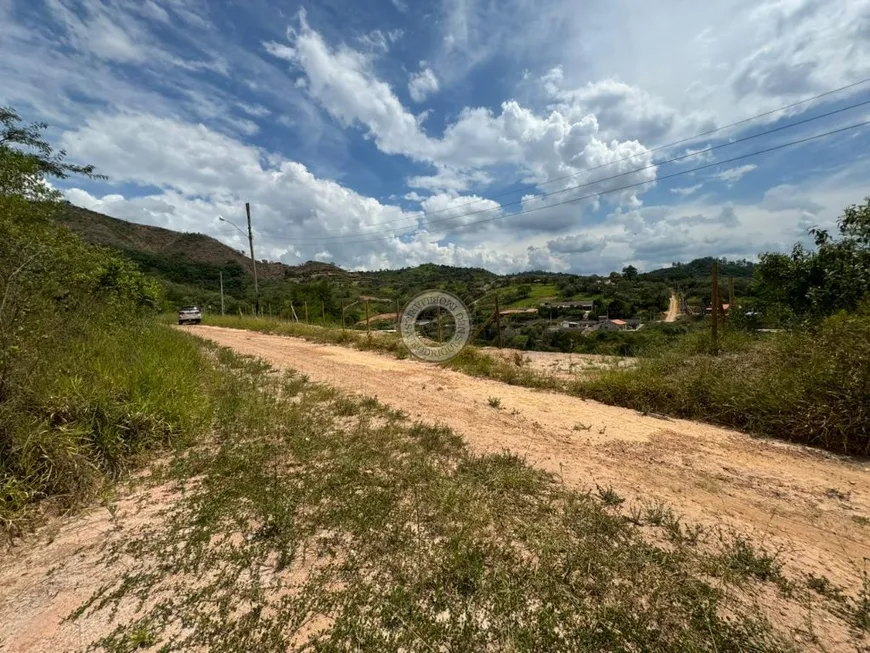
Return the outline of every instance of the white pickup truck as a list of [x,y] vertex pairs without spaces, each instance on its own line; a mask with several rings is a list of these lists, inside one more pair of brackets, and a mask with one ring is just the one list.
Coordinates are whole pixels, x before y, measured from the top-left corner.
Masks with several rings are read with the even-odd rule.
[[201,321],[201,310],[196,306],[189,306],[181,308],[178,314],[178,324],[181,325],[187,323],[199,324]]

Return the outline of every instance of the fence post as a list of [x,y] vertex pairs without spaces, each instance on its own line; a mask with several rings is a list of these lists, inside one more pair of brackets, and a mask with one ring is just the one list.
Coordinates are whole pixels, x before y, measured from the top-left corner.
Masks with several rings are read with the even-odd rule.
[[309,321],[308,310],[307,301],[308,300],[304,301],[304,308],[305,322],[307,325]]
[[712,346],[714,354],[718,352],[718,328],[720,304],[719,287],[718,262],[714,260],[712,274],[712,285],[711,312],[711,324]]
[[501,323],[498,296],[496,293],[495,302],[495,314],[497,326],[497,338],[498,348],[502,348],[502,342]]

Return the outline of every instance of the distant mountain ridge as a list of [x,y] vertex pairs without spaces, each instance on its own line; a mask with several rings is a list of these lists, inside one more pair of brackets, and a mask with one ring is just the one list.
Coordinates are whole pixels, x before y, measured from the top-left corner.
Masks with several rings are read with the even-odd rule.
[[[249,256],[228,246],[209,236],[199,233],[185,233],[159,227],[129,222],[66,203],[56,219],[87,242],[113,248],[129,255],[137,262],[156,265],[161,259],[221,267],[241,267],[246,274],[253,274]],[[283,263],[257,260],[258,278],[265,280],[275,280],[300,276],[309,277],[347,276],[348,272],[330,263],[309,261],[299,266],[291,266]]]
[[[201,273],[216,277],[218,269],[224,270],[224,275],[252,275],[251,262],[247,254],[234,249],[209,236],[199,233],[184,233],[160,227],[138,224],[115,218],[66,202],[57,219],[88,242],[113,248],[122,252],[138,263],[145,271],[165,276],[167,269],[187,266],[183,273],[189,278],[191,267],[202,268]],[[398,269],[357,273],[348,271],[331,263],[312,261],[297,266],[257,260],[258,279],[264,280],[378,277],[385,278],[410,277],[418,281],[434,281],[446,278],[476,278],[485,281],[502,276],[512,277],[535,276],[572,276],[565,274],[533,271],[504,275],[498,275],[482,268],[461,268],[430,263]],[[713,257],[705,257],[640,274],[641,278],[669,282],[692,278],[705,278],[710,277]],[[751,278],[754,265],[751,261],[720,261],[720,275],[742,278]]]

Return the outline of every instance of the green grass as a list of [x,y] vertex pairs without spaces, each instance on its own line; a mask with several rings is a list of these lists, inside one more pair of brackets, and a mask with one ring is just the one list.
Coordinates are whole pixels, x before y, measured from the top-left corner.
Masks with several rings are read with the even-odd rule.
[[863,455],[870,453],[870,322],[866,314],[834,316],[812,330],[756,336],[738,332],[726,332],[720,354],[709,353],[709,339],[705,333],[692,334],[675,347],[648,359],[642,359],[636,368],[625,371],[605,371],[594,377],[576,381],[570,392],[607,403],[634,408],[638,410],[689,418],[740,429],[750,433],[805,443],[843,453]]
[[0,528],[10,535],[18,534],[29,524],[38,507],[65,510],[91,500],[108,481],[119,479],[141,455],[154,448],[186,444],[210,427],[210,399],[202,387],[210,382],[211,369],[198,346],[182,334],[147,322],[138,322],[124,327],[88,330],[87,335],[56,343],[26,389],[0,405],[0,427],[4,454],[0,463]]
[[[705,546],[672,534],[679,520],[663,508],[656,524],[639,516],[634,524],[620,506],[622,499],[610,487],[592,493],[573,491],[511,453],[475,455],[447,428],[412,422],[371,399],[347,397],[295,374],[277,375],[249,359],[218,351],[222,382],[211,387],[216,415],[213,445],[180,451],[173,462],[154,467],[152,482],[178,488],[163,521],[129,534],[107,550],[104,563],[125,570],[116,583],[100,589],[71,616],[106,615],[127,604],[143,609],[93,646],[107,651],[128,651],[134,645],[154,645],[164,650],[461,651],[789,651],[786,641],[746,599],[746,587],[770,587],[781,601],[799,601],[783,594],[761,567],[764,557],[748,546],[735,554],[733,538]],[[647,529],[661,529],[668,542],[657,546]],[[813,592],[820,616],[826,599]]]
[[[531,288],[530,296],[526,298],[516,300],[501,307],[502,308],[536,308],[543,302],[549,300],[557,300],[559,292],[555,284],[530,284]],[[506,289],[509,291],[513,289]]]

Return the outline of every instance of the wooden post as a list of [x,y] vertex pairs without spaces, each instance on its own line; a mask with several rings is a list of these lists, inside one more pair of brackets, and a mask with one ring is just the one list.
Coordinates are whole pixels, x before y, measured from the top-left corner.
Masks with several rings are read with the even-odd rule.
[[298,317],[295,311],[295,308],[292,302],[292,300],[290,303],[291,311],[294,321],[298,323]]
[[341,305],[342,321],[341,325],[342,331],[346,331],[345,318],[345,306],[343,301]]
[[395,312],[396,316],[395,321],[395,326],[397,333],[399,332],[400,328],[400,320],[399,301],[397,298],[395,301],[395,307],[396,311]]
[[221,316],[225,315],[224,291],[223,284],[222,275],[222,271],[219,272],[220,278],[220,282],[221,304]]
[[324,302],[325,301],[321,300],[321,316],[322,324],[325,325],[325,311]]
[[439,344],[443,342],[443,334],[441,316],[441,309],[440,304],[437,308],[437,316],[438,338]]
[[711,324],[712,346],[714,353],[718,352],[718,328],[720,304],[719,287],[718,262],[714,260],[713,264],[712,277],[711,317]]
[[258,279],[257,274],[256,261],[254,253],[253,238],[251,224],[251,219],[250,204],[246,202],[245,205],[247,220],[250,251],[254,279],[255,291],[255,306],[256,314],[260,315],[260,302],[258,286]]
[[309,319],[307,301],[304,301],[304,309],[305,323],[308,324]]
[[729,311],[734,311],[734,278],[729,276]]
[[501,325],[499,305],[498,299],[498,295],[496,295],[495,300],[495,314],[497,326],[497,336],[498,348],[502,348],[502,342]]
[[369,301],[367,298],[365,301],[365,310],[366,328],[367,336],[371,337],[370,336],[370,332],[369,311]]

